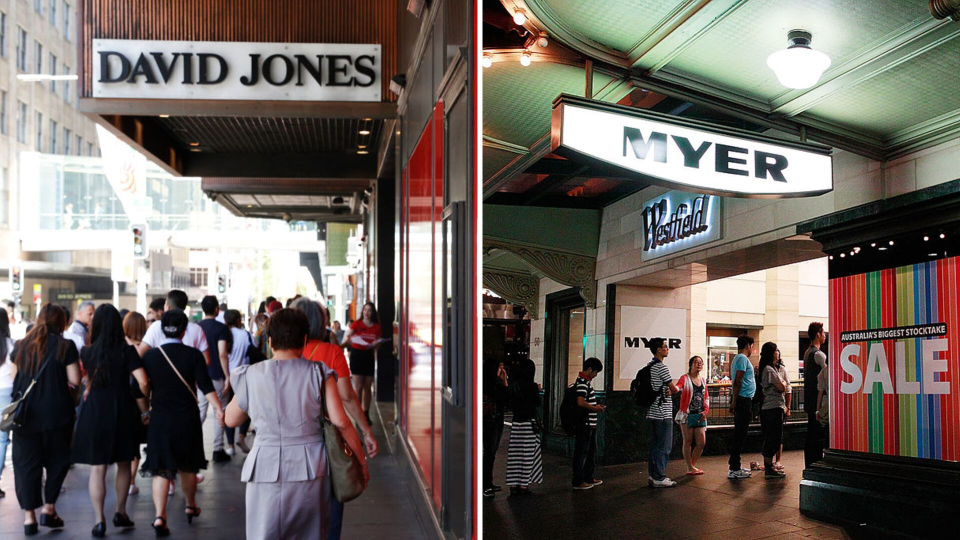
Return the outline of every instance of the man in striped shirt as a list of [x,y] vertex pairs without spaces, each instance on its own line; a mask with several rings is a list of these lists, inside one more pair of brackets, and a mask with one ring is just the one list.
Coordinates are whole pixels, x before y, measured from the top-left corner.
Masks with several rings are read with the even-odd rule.
[[654,392],[658,396],[650,407],[646,416],[651,428],[651,436],[648,465],[649,471],[648,485],[657,488],[676,487],[676,482],[667,477],[665,472],[673,441],[673,402],[670,396],[679,392],[678,387],[674,384],[668,368],[663,362],[670,352],[666,342],[663,338],[653,338],[648,342],[648,346],[653,356],[651,368],[651,382]]
[[596,448],[596,430],[598,414],[604,410],[606,406],[597,404],[594,390],[590,382],[604,369],[599,359],[592,357],[586,359],[583,364],[583,368],[574,384],[577,394],[577,406],[584,409],[581,422],[577,425],[573,463],[573,489],[578,490],[592,489],[595,485],[601,485],[602,481],[594,478],[594,459]]

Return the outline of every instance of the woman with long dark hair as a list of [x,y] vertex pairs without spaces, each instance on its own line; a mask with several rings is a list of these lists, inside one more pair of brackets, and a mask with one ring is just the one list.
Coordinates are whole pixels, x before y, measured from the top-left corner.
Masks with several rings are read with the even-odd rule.
[[701,475],[705,472],[696,466],[705,446],[706,416],[709,411],[709,395],[705,380],[701,375],[704,365],[703,359],[699,356],[692,356],[688,363],[688,371],[678,380],[677,385],[681,390],[680,404],[676,419],[681,428],[683,443],[683,454],[688,470],[686,475]]
[[117,464],[116,482],[117,507],[113,519],[114,526],[124,528],[135,526],[126,513],[126,502],[131,481],[131,461],[139,456],[138,425],[147,422],[147,408],[139,409],[129,383],[131,374],[142,388],[148,385],[147,376],[136,349],[126,342],[122,321],[116,308],[109,304],[102,304],[95,311],[91,327],[91,345],[82,349],[81,358],[87,373],[86,399],[80,413],[72,453],[73,463],[90,464],[89,492],[96,520],[92,535],[96,537],[106,536],[106,522],[103,510],[106,492],[105,479],[108,465]]
[[[70,464],[70,449],[74,420],[74,406],[70,385],[79,386],[81,379],[77,349],[73,342],[62,337],[67,319],[62,307],[48,303],[42,306],[33,329],[16,345],[13,355],[14,396],[23,396],[34,380],[35,384],[26,398],[28,406],[20,428],[15,429],[13,440],[13,461],[17,499],[25,514],[24,535],[37,535],[38,525],[35,510],[42,506],[39,524],[50,528],[63,528],[64,521],[57,515],[55,505]],[[43,471],[46,470],[46,483],[43,483]]]
[[[8,312],[0,307],[0,412],[12,402],[12,397],[14,380],[12,374],[12,365],[10,361],[10,355],[14,347],[14,343],[10,336]],[[10,441],[9,432],[0,431],[0,477],[4,469],[8,446]],[[0,497],[4,497],[5,493],[0,488]]]
[[784,478],[785,472],[775,469],[773,460],[779,449],[782,441],[783,426],[786,407],[784,394],[789,383],[783,380],[777,367],[776,360],[777,345],[771,341],[763,344],[761,350],[759,366],[761,386],[763,393],[763,399],[760,416],[763,439],[762,453],[764,461],[765,478]]
[[522,359],[515,367],[509,391],[514,415],[508,447],[506,484],[511,487],[511,495],[523,495],[531,493],[527,485],[534,483],[541,483],[543,479],[541,449],[538,428],[537,408],[540,403],[540,389],[538,384],[534,382],[536,367],[531,359]]
[[351,324],[345,335],[341,347],[350,347],[350,368],[356,394],[360,397],[363,410],[368,421],[370,423],[369,411],[371,406],[375,367],[376,351],[384,341],[381,336],[381,328],[376,308],[372,301],[363,305],[361,313],[361,318]]

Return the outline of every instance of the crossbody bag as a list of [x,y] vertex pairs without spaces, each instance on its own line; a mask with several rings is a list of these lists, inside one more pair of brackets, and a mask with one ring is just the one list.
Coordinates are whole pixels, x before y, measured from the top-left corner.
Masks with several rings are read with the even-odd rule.
[[23,427],[25,421],[28,408],[27,398],[33,388],[48,365],[56,361],[55,359],[51,359],[46,362],[41,367],[22,396],[14,401],[4,408],[0,417],[0,430],[6,432]]
[[195,402],[199,403],[199,400],[197,396],[196,392],[186,381],[177,369],[167,354],[162,348],[162,346],[158,348],[164,357],[167,361],[171,368],[181,381],[188,390],[190,394],[193,398]]

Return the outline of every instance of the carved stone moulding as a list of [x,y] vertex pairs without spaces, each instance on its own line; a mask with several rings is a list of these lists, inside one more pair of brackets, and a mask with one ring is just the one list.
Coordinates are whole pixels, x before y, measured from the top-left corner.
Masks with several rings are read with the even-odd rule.
[[578,287],[587,307],[596,308],[596,281],[595,276],[596,258],[546,247],[527,244],[489,237],[484,237],[483,244],[484,253],[488,254],[496,250],[502,250],[512,253],[534,269],[538,273],[561,284]]

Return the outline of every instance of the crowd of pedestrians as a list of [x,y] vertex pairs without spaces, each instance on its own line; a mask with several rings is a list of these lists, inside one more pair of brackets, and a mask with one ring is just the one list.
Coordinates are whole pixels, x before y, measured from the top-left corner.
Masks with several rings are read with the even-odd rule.
[[[108,467],[116,464],[116,504],[111,523],[120,530],[135,527],[127,512],[128,496],[137,494],[136,475],[150,479],[155,515],[152,525],[156,536],[169,536],[167,505],[177,480],[185,498],[184,518],[189,525],[203,513],[195,497],[208,462],[203,440],[203,423],[208,416],[214,424],[213,462],[228,462],[240,452],[248,453],[239,480],[246,484],[246,530],[249,538],[281,538],[285,537],[340,538],[344,506],[333,493],[323,428],[325,418],[336,427],[368,482],[366,459],[379,453],[368,416],[375,350],[383,343],[374,304],[365,305],[361,316],[340,339],[325,306],[307,298],[292,298],[287,307],[269,297],[247,331],[242,314],[210,295],[201,300],[202,319],[195,324],[188,316],[188,295],[172,289],[165,298],[155,299],[144,314],[89,302],[80,304],[71,325],[69,310],[56,304],[43,304],[33,325],[18,342],[10,337],[10,314],[0,307],[0,410],[4,411],[0,443],[0,476],[11,439],[16,497],[24,513],[24,535],[35,535],[41,526],[56,529],[66,526],[55,507],[65,479],[73,464],[89,465],[89,494],[94,516],[92,537],[104,537],[107,531],[106,492]],[[343,348],[351,350],[351,363],[361,372],[354,378]]]
[[[705,379],[703,357],[694,355],[687,362],[687,370],[676,381],[664,361],[670,354],[668,343],[662,337],[645,341],[652,357],[633,382],[652,397],[641,410],[645,417],[648,436],[647,483],[654,488],[677,487],[677,482],[667,477],[666,470],[674,439],[674,424],[678,425],[682,438],[682,453],[688,477],[707,474],[697,466],[706,445],[706,431],[712,396]],[[539,414],[541,388],[534,380],[536,366],[530,359],[521,359],[508,370],[500,359],[488,357],[483,365],[483,496],[490,499],[502,489],[494,483],[493,470],[503,431],[505,412],[509,405],[513,412],[507,459],[506,480],[512,495],[530,494],[529,485],[542,482],[543,472],[541,457],[543,426]],[[738,351],[730,366],[729,411],[733,418],[733,428],[730,439],[727,478],[736,481],[753,477],[751,469],[743,467],[742,456],[751,420],[759,416],[762,436],[763,476],[768,479],[781,479],[787,476],[781,461],[785,423],[791,414],[792,392],[790,380],[776,342],[766,342],[760,348],[757,368],[750,359],[757,351],[753,337],[742,335],[736,339]],[[599,403],[591,381],[604,369],[598,358],[587,358],[570,390],[576,397],[574,427],[566,432],[573,436],[572,485],[573,490],[589,490],[604,483],[594,475],[598,420],[607,407]],[[826,394],[828,390],[827,359],[821,348],[825,340],[823,324],[815,321],[807,328],[811,346],[804,354],[804,406],[808,419],[805,450],[806,467],[822,459],[828,418]],[[560,415],[563,422],[565,404],[560,405]],[[673,397],[679,397],[676,409]],[[644,401],[635,395],[637,403]]]

